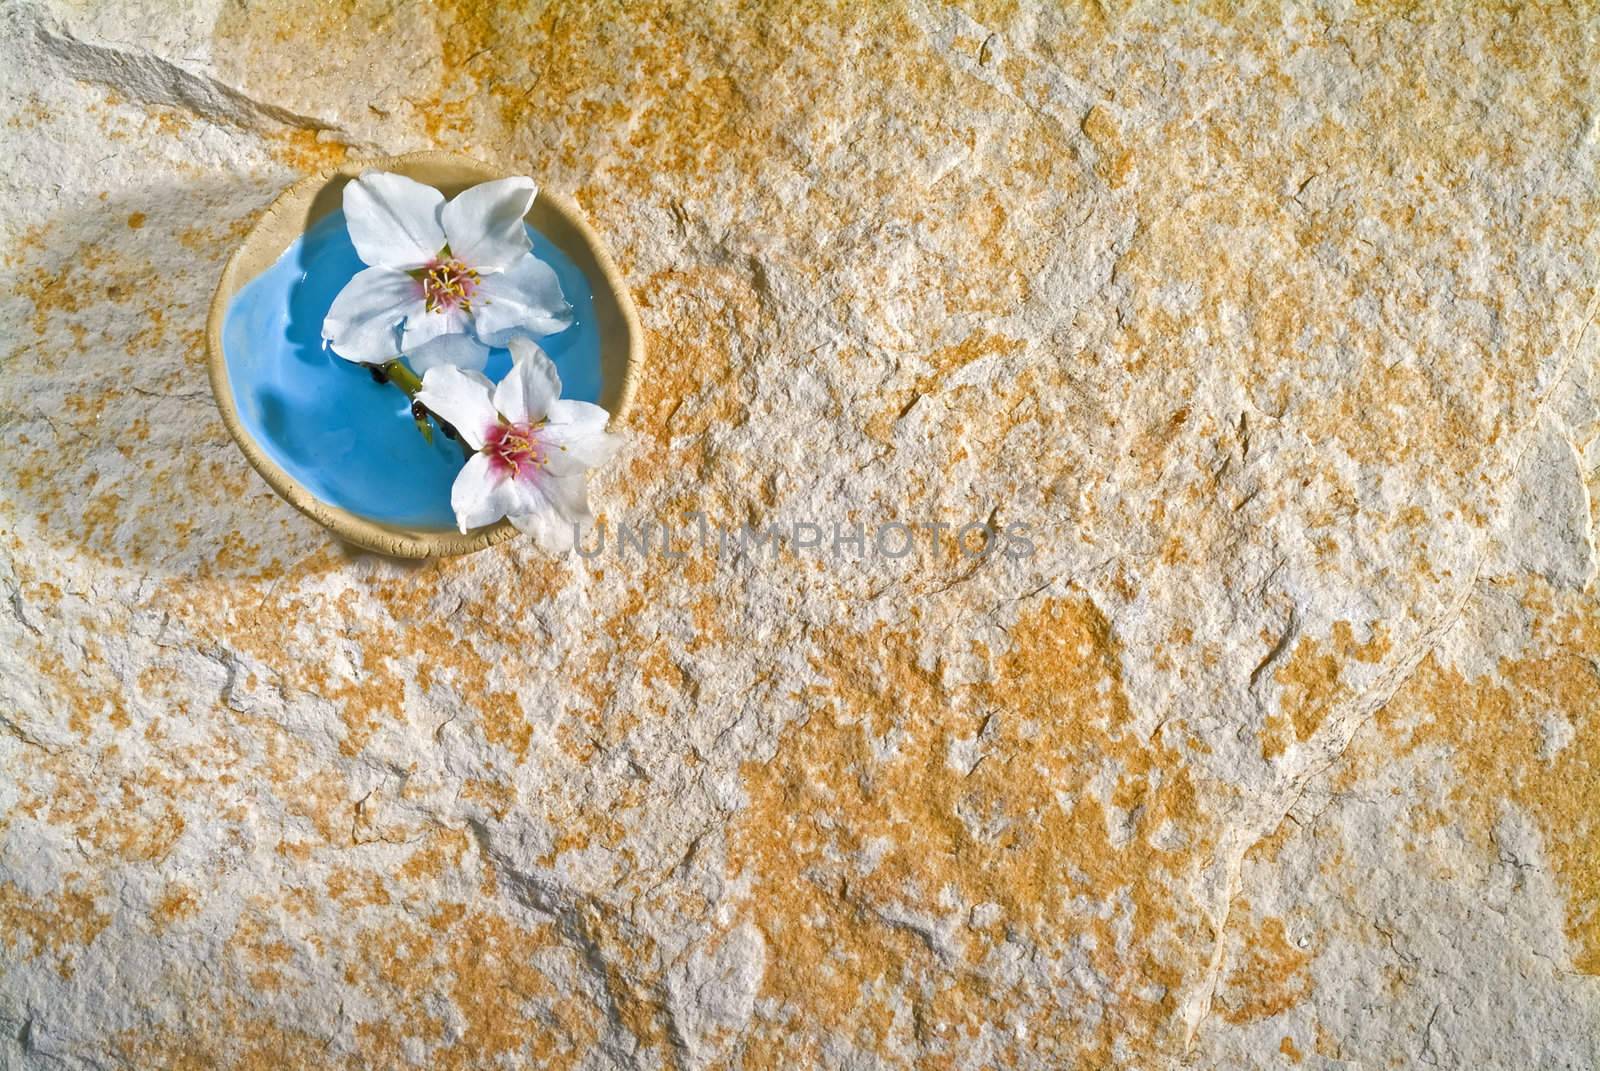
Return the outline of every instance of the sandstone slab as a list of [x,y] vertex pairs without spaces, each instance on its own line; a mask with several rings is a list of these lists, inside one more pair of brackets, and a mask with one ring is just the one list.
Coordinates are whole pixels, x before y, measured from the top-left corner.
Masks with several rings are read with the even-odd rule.
[[[1323,3],[1201,13],[1135,4],[481,6],[390,1],[106,5],[29,0],[0,7],[5,288],[0,314],[0,1067],[201,1067],[1591,1067],[1600,1065],[1600,629],[1592,512],[1600,471],[1596,330],[1600,26],[1583,7],[1426,12]],[[686,553],[549,557],[521,540],[457,561],[405,564],[336,546],[256,479],[223,430],[205,384],[203,318],[232,244],[283,185],[327,162],[425,148],[464,150],[530,173],[581,203],[634,288],[651,352],[622,454],[594,489],[608,524],[670,528]],[[926,534],[902,557],[832,539],[885,524],[1027,526],[1032,553],[974,558]],[[694,544],[699,523],[714,531],[818,524],[826,547],[752,551]]]

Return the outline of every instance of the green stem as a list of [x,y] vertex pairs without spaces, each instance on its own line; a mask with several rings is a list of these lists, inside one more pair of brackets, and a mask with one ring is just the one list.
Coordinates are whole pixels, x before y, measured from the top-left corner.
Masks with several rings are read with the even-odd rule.
[[404,391],[409,398],[413,398],[422,389],[422,382],[401,360],[395,359],[382,365],[381,369],[391,382]]
[[[397,358],[380,366],[382,371],[389,381],[401,389],[412,400],[422,388],[422,381],[402,360]],[[432,430],[426,417],[416,419],[418,430],[428,442],[432,443]],[[474,451],[458,436],[456,440],[464,458],[470,458]],[[434,414],[434,420],[440,419]]]

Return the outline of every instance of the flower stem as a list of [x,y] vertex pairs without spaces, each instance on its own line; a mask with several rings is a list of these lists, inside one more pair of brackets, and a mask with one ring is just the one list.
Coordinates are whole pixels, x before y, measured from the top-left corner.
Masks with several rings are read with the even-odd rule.
[[473,452],[467,444],[459,439],[454,429],[413,399],[423,386],[421,379],[398,358],[377,366],[385,378],[403,391],[413,402],[412,410],[414,419],[419,431],[431,445],[432,439],[432,430],[428,422],[428,416],[432,416],[447,437],[457,441],[465,458],[470,458]]
[[380,366],[382,371],[388,379],[405,392],[408,398],[413,398],[422,389],[422,381],[401,360],[395,359]]

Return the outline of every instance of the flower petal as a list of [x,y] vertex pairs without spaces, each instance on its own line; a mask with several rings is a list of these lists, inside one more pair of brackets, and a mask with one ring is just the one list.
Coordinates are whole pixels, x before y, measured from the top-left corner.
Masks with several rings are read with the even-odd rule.
[[453,256],[481,271],[501,271],[529,252],[532,246],[523,221],[537,193],[537,187],[531,178],[519,176],[479,184],[460,193],[441,209],[440,219]]
[[550,406],[545,416],[553,428],[558,425],[568,427],[570,434],[594,434],[604,432],[610,420],[608,412],[598,405],[574,399],[561,399]]
[[487,454],[477,453],[468,459],[453,483],[451,491],[451,507],[456,516],[459,530],[464,534],[472,529],[493,523],[506,515],[509,509],[520,504],[514,493],[511,477],[505,472],[496,473]]
[[429,369],[440,366],[453,366],[471,371],[481,372],[486,365],[490,350],[469,334],[445,334],[437,337],[413,349],[408,349],[406,355],[409,363],[418,374],[425,375]]
[[557,476],[565,476],[595,468],[609,461],[624,441],[620,436],[608,434],[605,429],[609,418],[607,412],[600,407],[586,402],[563,399],[551,405],[547,414],[547,422],[540,430],[540,439],[550,447],[547,463],[550,471]]
[[425,371],[422,388],[414,398],[456,428],[464,441],[475,450],[482,450],[487,431],[498,423],[498,417],[491,399],[493,383],[477,371],[466,371],[452,365],[438,365]]
[[552,477],[539,480],[539,490],[562,517],[571,523],[584,524],[593,519],[588,500],[586,479],[582,476]]
[[[519,530],[532,535],[549,551],[563,551],[571,546],[577,531],[594,520],[588,506],[586,485],[583,476],[553,477],[547,475],[540,478],[535,487],[530,488],[525,481],[510,481],[521,485],[519,498],[523,500],[506,514]],[[527,494],[530,489],[534,491],[533,497]]]
[[495,389],[493,400],[495,409],[512,423],[527,423],[544,419],[551,405],[560,397],[561,383],[555,365],[536,343],[519,337],[511,339],[512,369]]
[[456,307],[430,311],[424,307],[423,311],[409,317],[404,326],[402,340],[404,348],[408,353],[443,335],[466,332],[471,324],[468,314]]
[[421,267],[433,259],[445,244],[445,233],[438,220],[444,196],[435,189],[398,174],[368,171],[344,187],[343,206],[348,232],[359,256],[366,264],[406,270]]
[[480,371],[486,366],[489,349],[468,332],[470,321],[467,313],[456,307],[411,316],[406,322],[402,337],[403,348],[414,370],[420,374],[437,365],[448,364],[468,369]]
[[530,253],[523,256],[503,272],[483,277],[474,294],[474,329],[480,340],[493,347],[507,346],[514,335],[551,335],[566,329],[572,322],[572,308],[563,297],[559,281],[553,269]]
[[356,273],[335,298],[324,320],[322,336],[340,357],[363,363],[383,363],[399,355],[400,343],[395,329],[402,320],[423,310],[424,306],[418,284],[404,273],[385,267],[370,267]]

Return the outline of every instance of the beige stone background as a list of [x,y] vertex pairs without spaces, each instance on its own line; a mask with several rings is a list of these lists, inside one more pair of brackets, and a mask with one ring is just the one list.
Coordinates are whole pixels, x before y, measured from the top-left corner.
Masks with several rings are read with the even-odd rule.
[[[1592,497],[1599,488],[1600,9],[1557,5],[1217,5],[525,4],[354,1],[0,2],[0,238],[0,1068],[1597,1068],[1600,1064],[1600,653]],[[407,564],[343,549],[271,493],[227,438],[206,386],[202,322],[228,251],[282,186],[330,161],[431,147],[470,151],[574,196],[609,243],[638,300],[651,350],[626,449],[594,489],[612,523],[954,522],[1031,525],[1031,558],[751,556],[553,558],[520,541],[458,561]]]

